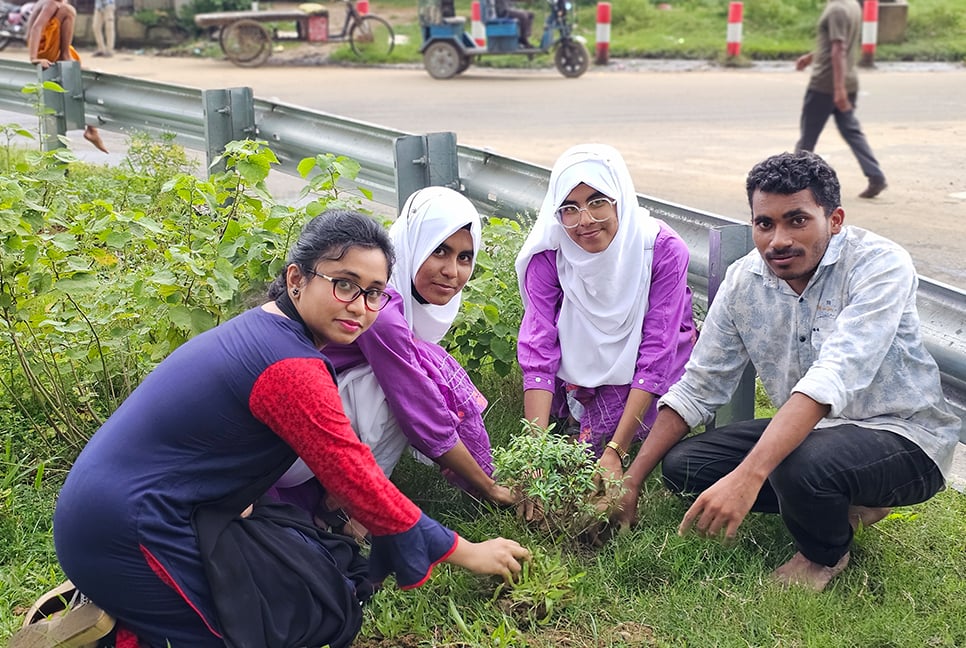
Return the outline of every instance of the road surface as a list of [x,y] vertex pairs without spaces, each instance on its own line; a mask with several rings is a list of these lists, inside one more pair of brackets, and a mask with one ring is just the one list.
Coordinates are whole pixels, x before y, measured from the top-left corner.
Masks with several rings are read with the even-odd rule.
[[[549,167],[567,146],[587,141],[609,142],[624,153],[640,193],[737,219],[747,219],[748,211],[743,185],[745,174],[759,159],[795,146],[799,110],[807,76],[794,71],[791,63],[757,65],[751,69],[723,69],[703,64],[624,62],[593,68],[578,80],[565,79],[552,70],[497,70],[472,66],[464,75],[447,81],[433,80],[420,66],[367,68],[292,64],[291,57],[275,66],[276,56],[261,68],[243,69],[221,60],[161,57],[123,52],[111,59],[85,59],[85,67],[120,75],[201,88],[252,87],[257,98],[278,100],[413,133],[454,131],[459,142]],[[912,253],[921,274],[966,289],[966,117],[966,65],[884,65],[861,73],[858,116],[887,174],[890,188],[871,202],[856,197],[866,184],[852,155],[830,122],[816,149],[831,162],[841,176],[846,222],[866,227],[900,242]],[[23,48],[4,51],[3,57],[25,60]]]

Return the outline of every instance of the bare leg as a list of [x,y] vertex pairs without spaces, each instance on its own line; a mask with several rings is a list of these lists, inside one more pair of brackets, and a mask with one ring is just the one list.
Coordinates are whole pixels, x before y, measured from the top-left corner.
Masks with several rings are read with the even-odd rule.
[[843,571],[848,564],[850,555],[846,553],[834,566],[830,567],[812,562],[798,551],[790,560],[772,572],[771,577],[779,583],[788,586],[792,585],[806,587],[820,593],[833,578]]
[[109,153],[102,139],[98,130],[94,126],[86,125],[83,137],[104,153]]
[[891,512],[891,508],[885,507],[869,507],[853,505],[849,507],[849,521],[854,531],[860,527],[867,527],[871,526],[887,516]]
[[[822,591],[832,579],[844,570],[849,561],[850,554],[846,553],[835,566],[830,567],[808,560],[805,556],[798,552],[787,562],[775,570],[772,574],[772,578],[784,585],[798,585],[810,588],[818,592]],[[857,530],[860,526],[867,527],[872,525],[884,518],[890,513],[891,509],[886,507],[869,507],[852,505],[849,509],[849,522],[853,529]]]
[[60,60],[68,61],[73,60],[71,54],[71,45],[74,33],[74,27],[76,12],[73,6],[64,3],[58,10],[54,18],[61,21],[60,36],[61,40],[60,47]]

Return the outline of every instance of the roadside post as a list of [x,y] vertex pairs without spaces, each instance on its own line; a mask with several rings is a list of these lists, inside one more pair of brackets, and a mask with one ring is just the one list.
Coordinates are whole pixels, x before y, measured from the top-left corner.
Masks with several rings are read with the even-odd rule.
[[607,65],[609,58],[609,47],[611,35],[611,2],[598,2],[597,6],[596,41],[596,54],[595,63],[598,65]]
[[878,36],[879,0],[865,0],[863,7],[863,19],[861,44],[862,50],[861,58],[859,63],[860,67],[873,68]]
[[730,2],[728,8],[727,43],[726,50],[728,58],[734,58],[739,56],[741,52],[743,9],[743,2]]
[[480,47],[485,47],[486,43],[485,28],[482,19],[480,0],[473,0],[471,4],[471,34],[476,45]]

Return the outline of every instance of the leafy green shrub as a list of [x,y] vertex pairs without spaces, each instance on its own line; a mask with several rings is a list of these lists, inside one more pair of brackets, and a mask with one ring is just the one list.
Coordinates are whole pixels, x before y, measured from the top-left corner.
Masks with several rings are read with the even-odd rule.
[[[303,209],[276,204],[264,185],[276,157],[263,141],[230,142],[223,157],[226,170],[203,180],[185,172],[190,166],[181,148],[134,139],[128,159],[118,170],[96,172],[77,164],[68,149],[32,154],[27,166],[0,179],[0,333],[8,342],[0,384],[17,407],[34,422],[41,434],[51,433],[76,450],[159,361],[187,339],[247,308],[247,289],[261,290],[281,269],[288,247],[306,220],[333,201],[345,205],[351,202],[345,194],[320,194]],[[353,179],[359,165],[335,156],[320,156],[303,166],[312,191],[324,191],[344,174]],[[322,165],[327,174],[313,174]]]
[[516,342],[523,311],[513,262],[527,234],[515,220],[490,217],[483,228],[482,248],[479,252],[473,277],[464,290],[462,308],[443,344],[458,357],[463,365],[474,378],[478,377],[482,368],[489,366],[500,376],[506,376],[516,363]]
[[533,507],[533,513],[527,515],[528,521],[541,530],[563,543],[582,540],[596,541],[596,534],[612,512],[621,488],[621,480],[610,479],[589,451],[586,443],[575,442],[570,438],[524,420],[522,433],[513,437],[506,446],[493,449],[495,471],[494,476],[500,483],[523,494],[525,508]]

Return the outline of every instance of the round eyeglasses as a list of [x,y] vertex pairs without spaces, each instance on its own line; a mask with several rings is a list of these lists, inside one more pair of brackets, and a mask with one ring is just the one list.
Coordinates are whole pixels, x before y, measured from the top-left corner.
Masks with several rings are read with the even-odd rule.
[[391,295],[381,289],[364,289],[356,283],[348,279],[332,277],[311,269],[305,268],[306,273],[328,280],[332,283],[334,298],[343,303],[350,303],[355,301],[359,296],[363,294],[365,308],[374,312],[382,310],[391,300]]
[[572,229],[577,227],[580,223],[580,213],[585,210],[593,223],[600,223],[605,221],[613,216],[610,208],[616,205],[617,200],[606,197],[598,197],[592,199],[587,202],[585,207],[579,207],[575,204],[570,204],[564,205],[557,209],[556,216],[563,227],[567,229]]

